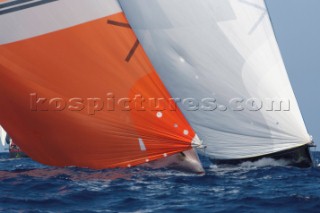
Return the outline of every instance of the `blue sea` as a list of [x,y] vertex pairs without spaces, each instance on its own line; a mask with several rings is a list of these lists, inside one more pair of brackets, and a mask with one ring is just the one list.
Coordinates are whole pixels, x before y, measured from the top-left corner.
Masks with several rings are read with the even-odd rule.
[[[28,158],[18,159],[9,159],[7,154],[0,154],[0,212],[139,212],[143,213],[154,212],[264,212],[320,212],[320,168],[301,169],[285,166],[284,162],[265,159],[252,163],[248,162],[236,167],[222,167],[205,162],[206,175],[191,174],[168,169],[155,170],[144,168],[119,169],[98,171],[73,167],[69,168],[58,168],[45,166],[35,162]],[[314,153],[315,160],[320,161],[320,153]]]

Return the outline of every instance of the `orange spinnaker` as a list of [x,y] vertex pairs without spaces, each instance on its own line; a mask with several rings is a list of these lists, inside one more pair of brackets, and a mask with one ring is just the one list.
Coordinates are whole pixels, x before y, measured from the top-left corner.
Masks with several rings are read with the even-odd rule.
[[[170,96],[129,26],[119,26],[115,23],[128,23],[122,12],[114,15],[55,32],[0,46],[0,91],[1,95],[0,104],[0,122],[12,137],[16,144],[33,159],[45,164],[57,166],[74,166],[87,167],[96,169],[133,166],[174,154],[191,148],[191,142],[195,134],[179,109],[171,110],[155,109],[148,105],[142,110],[134,110],[126,111],[120,106],[116,105],[114,110],[108,105],[90,101],[86,98],[100,98],[106,101],[109,93],[113,93],[115,100],[126,97],[133,99],[138,93],[146,98],[163,98],[167,100]],[[73,98],[82,98],[84,102],[79,103],[75,100],[72,110],[66,106],[61,108],[61,102],[54,102],[58,98],[66,103]],[[47,98],[44,104],[33,96],[29,95],[34,93],[39,98]],[[97,111],[87,108],[88,104],[95,106]],[[49,107],[48,100],[52,101]]]

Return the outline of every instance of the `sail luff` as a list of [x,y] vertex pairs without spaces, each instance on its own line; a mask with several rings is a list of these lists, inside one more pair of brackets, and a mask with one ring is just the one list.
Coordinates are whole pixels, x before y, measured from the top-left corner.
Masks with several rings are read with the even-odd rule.
[[[285,67],[285,70],[287,70],[279,45],[277,37],[277,35],[274,29],[275,29],[274,26],[272,18],[270,15],[270,11],[269,10],[268,5],[265,0],[263,0],[264,6],[267,12],[268,16],[272,31],[273,31],[274,38],[277,45],[276,46],[278,50],[277,51],[279,54],[280,52],[280,57],[283,62],[283,66]],[[299,104],[294,91],[290,80],[289,73],[287,72],[285,72],[294,96],[294,104],[298,106],[299,114],[301,117],[302,123],[301,121],[302,128],[304,128],[307,133],[310,137],[310,142],[313,142],[312,136],[308,133],[307,125],[305,123],[304,117],[303,117],[300,109]]]

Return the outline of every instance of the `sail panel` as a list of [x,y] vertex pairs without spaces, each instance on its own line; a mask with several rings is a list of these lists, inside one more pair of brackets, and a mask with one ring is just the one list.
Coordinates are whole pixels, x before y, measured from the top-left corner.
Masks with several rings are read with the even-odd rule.
[[[178,105],[198,135],[208,147],[206,152],[211,158],[224,159],[238,159],[259,156],[276,152],[307,144],[311,140],[308,134],[287,74],[273,31],[265,4],[263,0],[204,0],[200,1],[188,0],[120,0],[120,4],[137,36],[157,72],[172,96],[179,100]],[[192,102],[190,108],[190,98]]]
[[[164,158],[180,152],[192,149],[191,144],[195,134],[179,109],[175,109],[170,100],[170,95],[159,78],[123,14],[119,10],[117,1],[104,1],[60,0],[38,5],[0,15],[0,26],[6,28],[5,34],[1,34],[0,57],[0,112],[0,122],[12,137],[15,143],[29,156],[42,163],[57,166],[78,166],[98,169],[102,168],[129,167]],[[30,26],[29,20],[34,21],[34,26]],[[143,140],[144,149],[140,147]],[[173,107],[168,110],[164,106]],[[20,20],[22,24],[16,25]]]

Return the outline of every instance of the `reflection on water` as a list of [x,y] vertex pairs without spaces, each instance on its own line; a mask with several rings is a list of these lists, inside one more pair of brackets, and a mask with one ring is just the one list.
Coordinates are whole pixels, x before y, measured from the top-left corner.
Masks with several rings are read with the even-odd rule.
[[21,170],[11,171],[0,171],[0,181],[5,179],[14,178],[21,176],[33,178],[49,179],[52,178],[62,177],[66,179],[74,181],[95,180],[106,180],[124,179],[129,180],[132,175],[124,170],[116,169],[118,170],[101,171],[97,171],[83,170],[68,168],[46,168],[42,169]]

